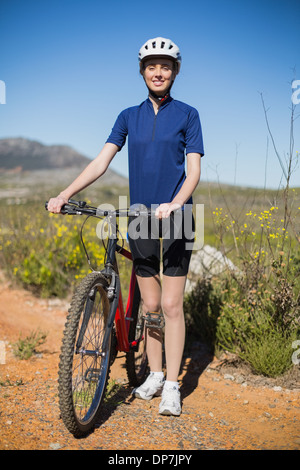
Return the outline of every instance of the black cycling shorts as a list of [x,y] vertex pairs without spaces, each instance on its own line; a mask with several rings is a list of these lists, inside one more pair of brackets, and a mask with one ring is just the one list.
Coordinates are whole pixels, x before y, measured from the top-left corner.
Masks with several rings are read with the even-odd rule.
[[158,219],[154,216],[141,215],[129,217],[128,232],[128,239],[133,258],[133,263],[136,274],[142,277],[151,277],[160,273],[160,264],[162,259],[162,271],[164,275],[171,276],[185,276],[188,272],[194,239],[194,220],[191,210],[190,212],[180,210],[175,213],[171,213],[170,217],[166,219]]

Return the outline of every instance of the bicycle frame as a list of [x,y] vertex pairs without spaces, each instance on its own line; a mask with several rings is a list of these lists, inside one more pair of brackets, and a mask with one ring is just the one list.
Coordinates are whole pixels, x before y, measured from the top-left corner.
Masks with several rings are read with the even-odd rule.
[[131,345],[128,339],[129,325],[130,325],[133,302],[133,297],[136,284],[137,281],[134,269],[132,267],[126,310],[124,310],[121,285],[117,266],[116,253],[120,254],[132,261],[132,253],[117,243],[117,237],[114,238],[109,238],[107,249],[107,257],[104,269],[100,272],[104,275],[111,278],[111,283],[108,289],[108,296],[113,298],[109,315],[108,326],[106,333],[107,339],[104,337],[104,345],[110,334],[114,322],[115,325],[117,340],[117,351],[127,352],[131,349]]
[[[128,259],[132,261],[132,255],[130,251],[119,245],[117,236],[118,226],[115,217],[116,213],[111,216],[108,211],[102,211],[103,216],[109,217],[114,236],[108,238],[107,253],[107,257],[104,269],[100,271],[104,276],[110,279],[110,284],[107,290],[108,298],[112,300],[108,320],[108,324],[103,342],[103,348],[105,348],[110,336],[113,324],[115,323],[116,334],[117,338],[117,350],[124,352],[129,352],[131,348],[136,347],[139,340],[135,341],[131,344],[128,339],[129,327],[131,319],[133,301],[133,297],[137,280],[134,270],[132,267],[126,311],[124,311],[121,286],[116,257],[116,252],[124,256]],[[77,215],[85,214],[89,216],[97,216],[98,212],[97,208],[88,206],[85,201],[75,201],[70,199],[68,204],[64,205],[61,211],[62,214]],[[47,201],[44,206],[47,210]],[[88,318],[89,312],[86,313]]]

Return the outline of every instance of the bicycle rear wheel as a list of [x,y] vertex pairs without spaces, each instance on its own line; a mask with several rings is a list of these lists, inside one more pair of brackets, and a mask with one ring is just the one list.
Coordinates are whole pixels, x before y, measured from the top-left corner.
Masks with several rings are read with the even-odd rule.
[[107,280],[102,274],[93,272],[82,281],[73,297],[64,331],[59,366],[59,403],[62,419],[68,430],[76,437],[80,437],[90,432],[98,421],[100,406],[104,398],[110,370],[112,339],[112,329],[104,343],[103,342],[107,328],[110,306],[106,291],[108,284]]
[[130,386],[136,387],[143,383],[149,371],[146,350],[145,333],[145,329],[143,316],[141,302],[141,298],[139,288],[137,282],[136,282],[134,291],[133,304],[128,338],[132,348],[126,354],[126,370]]

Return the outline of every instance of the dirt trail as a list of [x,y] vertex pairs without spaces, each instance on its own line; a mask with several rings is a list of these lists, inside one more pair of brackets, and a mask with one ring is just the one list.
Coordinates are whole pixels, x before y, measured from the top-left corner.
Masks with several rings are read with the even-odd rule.
[[[111,376],[118,385],[118,390],[105,407],[101,424],[92,434],[83,439],[75,439],[65,428],[59,416],[57,389],[57,372],[61,337],[66,315],[67,303],[38,299],[23,290],[14,290],[2,281],[0,285],[1,300],[0,311],[0,450],[47,450],[51,449],[78,450],[100,449],[107,450],[178,450],[182,451],[214,449],[235,450],[273,449],[294,450],[300,449],[300,411],[299,396],[300,386],[293,377],[289,382],[267,380],[253,376],[244,369],[228,364],[227,369],[215,358],[211,358],[196,346],[189,357],[185,357],[180,378],[183,401],[183,414],[179,417],[167,417],[158,415],[159,398],[154,398],[149,404],[132,398],[124,367],[124,356],[119,354],[112,368]],[[24,337],[38,328],[47,332],[47,341],[40,349],[41,353],[27,361],[14,358],[10,343],[17,341],[20,335]]]

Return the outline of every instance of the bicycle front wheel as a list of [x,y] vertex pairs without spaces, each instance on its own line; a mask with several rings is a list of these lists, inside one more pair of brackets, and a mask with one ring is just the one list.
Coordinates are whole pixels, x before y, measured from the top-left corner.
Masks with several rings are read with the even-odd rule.
[[112,332],[107,336],[107,328],[110,306],[106,291],[108,284],[107,280],[102,274],[93,272],[82,281],[74,295],[71,304],[64,331],[59,366],[59,403],[62,420],[69,431],[76,437],[80,437],[88,433],[94,428],[99,416],[100,406],[104,398],[110,369],[112,338]]

